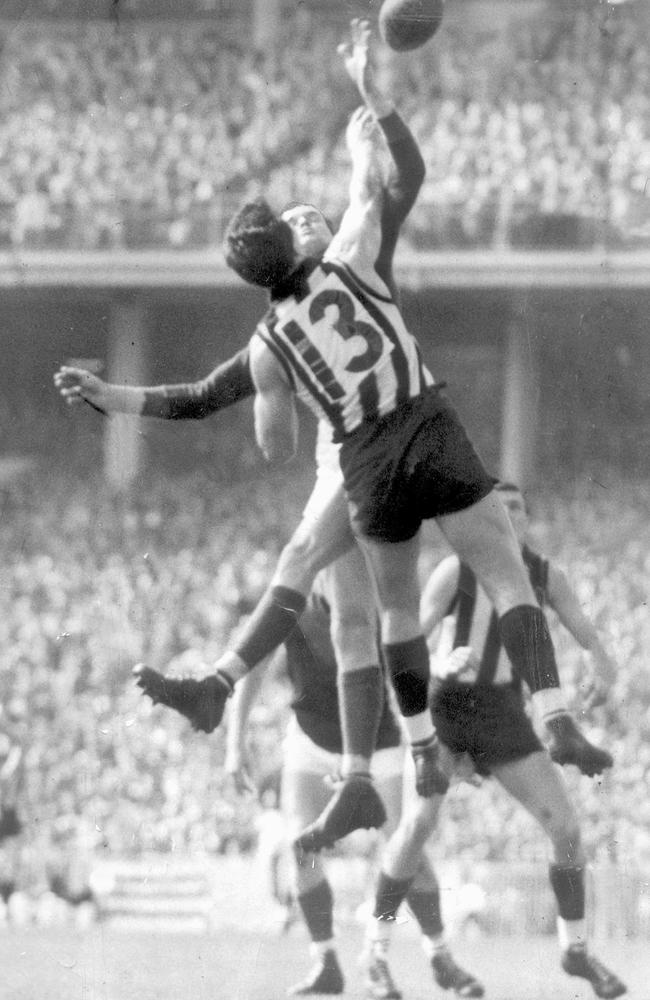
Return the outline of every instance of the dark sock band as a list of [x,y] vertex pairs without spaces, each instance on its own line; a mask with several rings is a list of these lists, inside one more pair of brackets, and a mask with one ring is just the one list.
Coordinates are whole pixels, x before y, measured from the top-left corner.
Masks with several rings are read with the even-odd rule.
[[338,681],[339,707],[341,722],[343,753],[361,756],[370,759],[375,749],[377,733],[383,709],[384,693],[382,674],[378,664],[339,674]]
[[440,895],[438,889],[432,890],[418,890],[410,887],[406,898],[408,905],[419,924],[423,934],[429,937],[438,937],[444,932],[440,906]]
[[554,650],[546,619],[540,607],[529,605],[519,605],[506,612],[499,620],[499,631],[503,645],[517,674],[524,680],[532,693],[548,688],[561,687]]
[[406,897],[413,880],[413,877],[403,880],[394,879],[382,871],[379,875],[375,897],[374,917],[379,920],[394,921],[398,910],[402,902]]
[[321,942],[330,940],[333,936],[333,896],[329,882],[325,879],[312,889],[297,898],[300,907],[311,938],[313,942]]
[[401,714],[407,718],[418,714],[427,710],[430,671],[428,650],[423,636],[419,636],[406,642],[384,644],[383,649],[385,660],[393,685]]
[[558,911],[560,917],[566,920],[580,920],[584,918],[585,912],[585,887],[584,866],[572,865],[565,865],[553,863],[549,867],[549,879],[557,901]]
[[243,632],[234,650],[250,669],[275,650],[291,633],[306,605],[306,598],[297,591],[281,586],[272,586],[265,593],[257,605],[249,620],[244,627]]

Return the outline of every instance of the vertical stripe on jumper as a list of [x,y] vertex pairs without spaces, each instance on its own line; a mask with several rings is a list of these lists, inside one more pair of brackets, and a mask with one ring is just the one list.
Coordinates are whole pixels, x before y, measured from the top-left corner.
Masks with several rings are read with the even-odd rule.
[[338,442],[365,421],[389,414],[403,401],[418,396],[435,381],[423,362],[417,342],[407,329],[399,309],[391,297],[374,291],[341,262],[326,260],[315,266],[307,278],[308,294],[300,299],[293,295],[276,301],[256,332],[290,374],[290,382],[298,397],[320,417],[324,417],[334,426],[335,438]]

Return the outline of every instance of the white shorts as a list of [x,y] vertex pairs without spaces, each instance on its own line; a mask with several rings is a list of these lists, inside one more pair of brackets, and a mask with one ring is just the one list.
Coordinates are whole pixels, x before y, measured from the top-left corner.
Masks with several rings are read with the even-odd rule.
[[[283,770],[285,774],[306,773],[323,778],[340,773],[342,764],[342,755],[325,750],[317,745],[300,727],[295,717],[292,716],[287,727],[285,738],[283,742]],[[373,755],[371,765],[371,774],[376,781],[386,781],[403,775],[405,750],[403,744],[399,746],[376,750]]]

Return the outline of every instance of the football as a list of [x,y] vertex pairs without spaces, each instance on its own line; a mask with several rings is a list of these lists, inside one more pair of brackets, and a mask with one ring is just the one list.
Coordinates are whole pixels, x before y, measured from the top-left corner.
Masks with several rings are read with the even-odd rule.
[[384,0],[379,12],[379,27],[380,35],[389,47],[397,51],[406,51],[418,48],[431,39],[438,29],[443,17],[443,0]]

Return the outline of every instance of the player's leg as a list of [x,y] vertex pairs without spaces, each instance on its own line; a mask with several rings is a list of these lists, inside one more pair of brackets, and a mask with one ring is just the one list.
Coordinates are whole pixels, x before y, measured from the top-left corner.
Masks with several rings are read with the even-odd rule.
[[429,672],[429,655],[419,618],[420,585],[418,575],[419,531],[409,541],[387,542],[365,536],[359,538],[372,576],[380,612],[380,626],[383,657],[396,695],[397,701],[409,738],[416,765],[416,787],[421,796],[445,792],[449,783],[438,767],[433,725],[428,705]]
[[472,569],[491,600],[499,616],[499,629],[502,643],[515,668],[528,685],[535,707],[539,711],[549,734],[553,759],[558,763],[574,763],[587,775],[598,773],[612,764],[612,756],[589,743],[580,731],[568,711],[560,683],[553,645],[545,616],[538,604],[520,553],[520,548],[504,507],[496,491],[492,491],[489,495],[463,510],[437,518],[439,527],[459,556]]
[[564,782],[547,753],[540,751],[515,761],[492,767],[493,775],[511,795],[518,800],[537,821],[550,839],[553,851],[553,859],[549,871],[550,882],[558,906],[558,935],[562,956],[562,966],[569,974],[589,979],[597,996],[609,998],[620,996],[626,989],[623,983],[588,951],[585,912],[585,855],[582,847],[579,823]]
[[459,997],[482,997],[485,991],[482,983],[455,961],[446,937],[442,918],[439,885],[432,865],[424,849],[415,876],[407,893],[406,901],[420,927],[422,947],[431,965],[435,981],[442,989],[451,990]]
[[[400,906],[407,897],[419,872],[422,859],[422,847],[435,826],[442,796],[423,798],[413,794],[408,799],[398,823],[382,853],[381,866],[376,882],[373,912],[366,925],[365,942],[361,959],[366,995],[370,1000],[399,1000],[401,993],[394,982],[388,960],[392,933]],[[385,798],[390,823],[395,823],[397,799]],[[433,888],[423,883],[423,889]],[[409,775],[413,781],[412,769]]]
[[[424,800],[426,805],[436,802],[436,808],[422,811],[419,805],[423,800],[413,795],[414,779],[412,760],[407,756],[405,760],[403,814],[407,816],[409,808],[414,809],[413,836],[404,838],[391,858],[386,853],[383,871],[397,872],[411,870],[415,864],[415,872],[405,897],[408,907],[419,925],[422,948],[430,963],[436,983],[442,988],[452,990],[460,997],[482,997],[485,989],[478,980],[455,961],[446,936],[442,915],[439,883],[426,849],[426,844],[437,824],[442,799]],[[368,932],[377,934],[386,958],[392,923],[375,921],[369,925]],[[389,828],[392,817],[387,798],[385,798],[389,817],[385,829]],[[400,860],[400,850],[405,850],[405,856]],[[395,838],[395,844],[400,844],[399,836]],[[453,758],[449,757],[450,766]]]
[[220,724],[228,697],[232,694],[235,683],[281,644],[291,632],[305,607],[306,597],[318,571],[354,544],[340,478],[329,484],[317,483],[314,493],[318,491],[317,512],[308,504],[301,522],[283,551],[273,580],[239,635],[236,644],[215,663],[214,674],[202,679],[168,677],[140,663],[134,670],[137,683],[153,701],[174,709],[189,719],[195,729],[210,733]]
[[322,814],[301,833],[296,845],[307,851],[318,851],[359,828],[381,827],[387,817],[381,798],[371,781],[371,762],[384,703],[384,683],[379,661],[377,617],[369,576],[362,554],[356,545],[330,565],[319,578],[319,587],[328,603],[330,614],[330,632],[338,669],[339,709],[343,750],[341,774],[342,781]]
[[341,718],[343,749],[342,775],[353,773],[369,773],[383,706],[384,688],[379,659],[377,612],[370,579],[364,558],[357,544],[325,569],[324,590],[330,606],[330,631],[338,668],[339,705]]
[[[294,892],[310,936],[310,949],[315,963],[307,977],[290,990],[291,995],[307,995],[316,993],[339,994],[343,992],[344,982],[336,951],[333,917],[333,894],[321,856],[295,851],[294,856]],[[290,723],[284,746],[284,762],[282,778],[282,808],[286,823],[288,836],[291,840],[320,814],[328,802],[330,794],[324,778],[339,766],[339,758],[320,749],[301,731],[294,718]]]
[[217,668],[227,674],[234,682],[277,648],[290,633],[305,606],[306,598],[318,572],[352,547],[354,543],[340,475],[334,476],[319,476],[299,524],[280,556],[271,584],[243,629],[232,651],[225,654],[217,663]]

